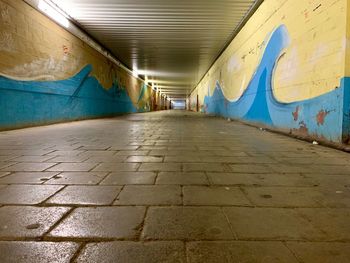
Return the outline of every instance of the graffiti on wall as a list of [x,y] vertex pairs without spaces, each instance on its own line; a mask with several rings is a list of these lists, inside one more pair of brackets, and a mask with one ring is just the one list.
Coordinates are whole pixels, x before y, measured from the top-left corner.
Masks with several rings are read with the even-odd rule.
[[220,85],[220,81],[216,81],[214,92],[210,96],[208,88],[208,94],[204,99],[203,111],[207,113],[246,120],[251,122],[260,123],[281,129],[287,129],[293,133],[314,137],[337,142],[346,141],[348,133],[344,129],[345,123],[344,110],[349,108],[347,97],[350,91],[349,85],[345,85],[346,81],[343,79],[340,86],[337,89],[316,97],[304,100],[289,103],[281,102],[277,99],[274,93],[273,80],[276,66],[279,60],[290,43],[289,35],[286,26],[281,25],[272,32],[266,42],[266,46],[259,63],[253,75],[244,91],[240,97],[233,101],[229,101],[224,94]]
[[111,61],[76,37],[33,9],[23,1],[17,0],[0,0],[0,103],[1,107],[0,116],[0,129],[8,129],[66,121],[108,116],[132,112],[142,112],[151,110],[151,87],[147,86],[144,81],[135,77],[129,72]]
[[138,100],[136,104],[131,100],[127,90],[116,80],[110,88],[105,89],[95,77],[90,75],[93,69],[91,65],[87,65],[78,73],[74,76],[65,80],[51,81],[30,81],[17,80],[0,76],[0,102],[2,109],[0,116],[0,128],[4,129],[35,125],[74,120],[106,116],[112,116],[118,114],[136,112],[141,112],[149,110],[147,94],[147,86],[143,87]]

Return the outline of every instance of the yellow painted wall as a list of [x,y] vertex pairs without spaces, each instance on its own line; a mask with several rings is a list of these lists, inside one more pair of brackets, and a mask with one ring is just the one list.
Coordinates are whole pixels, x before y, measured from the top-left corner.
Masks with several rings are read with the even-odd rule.
[[0,0],[0,75],[21,80],[60,80],[72,77],[84,67],[90,63],[93,67],[92,75],[96,77],[103,87],[107,89],[112,86],[113,80],[117,79],[119,84],[127,89],[128,94],[135,105],[142,108],[151,101],[151,89],[148,88],[142,101],[137,105],[141,88],[144,83],[110,61],[98,52],[42,14],[31,7],[21,0]]
[[[315,97],[333,90],[340,85],[340,79],[345,75],[350,76],[350,66],[345,73],[345,57],[347,42],[345,34],[346,30],[346,15],[349,8],[346,0],[265,0],[240,32],[210,69],[196,88],[193,93],[198,93],[200,103],[203,104],[204,97],[212,94],[215,87],[215,81],[219,82],[225,96],[230,101],[238,100],[246,88],[256,69],[263,53],[270,33],[277,27],[283,24],[287,27],[291,40],[290,44],[276,66],[273,82],[274,95],[279,102],[293,102]],[[350,30],[348,26],[348,38],[350,35]],[[347,66],[350,62],[350,59],[347,59]]]
[[156,94],[156,110],[161,110],[162,103],[161,99],[161,95],[160,92],[157,91]]
[[196,90],[191,94],[189,102],[190,110],[195,111],[197,111],[197,94],[199,90],[200,89]]
[[344,45],[346,46],[346,50],[345,65],[345,76],[349,77],[350,75],[350,0],[346,0],[347,2],[346,10],[347,10],[346,30],[346,37]]

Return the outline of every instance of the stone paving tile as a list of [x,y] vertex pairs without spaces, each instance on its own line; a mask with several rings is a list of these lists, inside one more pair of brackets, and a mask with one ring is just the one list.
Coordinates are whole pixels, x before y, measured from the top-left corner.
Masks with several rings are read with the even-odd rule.
[[219,163],[186,163],[182,165],[185,172],[199,171],[212,172],[231,172],[230,166],[225,164]]
[[[236,123],[195,113],[176,111],[167,111],[55,125],[3,133],[0,140],[0,182],[7,183],[0,186],[0,211],[8,204],[39,205],[31,208],[56,208],[55,204],[42,202],[56,198],[66,203],[60,206],[98,206],[77,208],[55,227],[56,235],[44,236],[48,240],[78,240],[98,243],[92,245],[84,259],[112,255],[122,256],[131,251],[126,261],[151,261],[176,252],[183,253],[184,244],[180,241],[181,249],[171,249],[179,240],[187,241],[187,262],[226,262],[239,261],[262,262],[266,254],[267,262],[292,262],[286,244],[300,262],[320,262],[319,255],[324,262],[333,262],[331,256],[338,262],[347,262],[347,245],[350,241],[347,209],[350,205],[350,155],[346,153],[253,128]],[[94,172],[57,171],[50,180],[41,182],[48,169],[33,171],[34,163],[42,162],[55,164],[59,163],[82,166],[95,162]],[[119,203],[109,206],[123,186],[125,191],[118,194],[124,203],[130,202],[131,208]],[[141,242],[99,243],[121,238]],[[169,249],[152,240],[172,241]],[[22,171],[7,171],[12,166],[26,168]],[[98,191],[104,185],[117,190]],[[241,198],[251,206],[260,206],[254,208],[238,202]],[[55,189],[47,189],[48,184],[58,184]],[[302,208],[306,206],[318,206],[323,208]],[[139,203],[146,207],[133,207]],[[136,163],[124,163],[127,159]],[[182,206],[183,202],[194,206]],[[314,242],[293,242],[309,240]],[[204,188],[209,182],[212,186]]]
[[349,161],[344,158],[333,158],[319,157],[315,157],[313,156],[308,158],[306,157],[301,158],[299,157],[276,157],[274,158],[280,162],[285,163],[292,165],[297,164],[311,164],[336,165],[348,165]]
[[325,147],[322,148],[324,149],[318,149],[318,151],[315,151],[316,154],[321,157],[332,158],[346,158],[344,159],[348,160],[350,159],[349,154],[349,152],[347,152],[339,151],[335,153],[334,149]]
[[330,209],[326,208],[312,209],[305,208],[297,210],[301,215],[309,221],[316,227],[326,233],[328,237],[327,241],[350,241],[350,209]]
[[147,163],[158,163],[163,161],[163,159],[162,157],[150,156],[130,156],[124,161],[126,162]]
[[139,146],[132,146],[128,145],[130,146],[113,146],[109,149],[111,150],[118,151],[134,151],[138,150]]
[[299,173],[297,174],[306,173],[310,173],[312,170],[313,169],[309,166],[311,165],[301,164],[295,164],[291,165],[286,163],[280,163],[276,164],[268,164],[275,172],[276,173]]
[[47,154],[47,155],[58,156],[75,156],[80,154],[86,151],[80,150],[59,150],[57,151],[53,151]]
[[49,233],[49,236],[54,237],[65,237],[85,239],[116,238],[123,239],[134,239],[137,234],[145,213],[145,208],[141,207],[97,207],[95,208],[77,208],[57,226]]
[[[314,152],[306,151],[294,151],[290,149],[288,150],[290,151],[279,151],[278,153],[275,157],[278,161],[280,157],[281,158],[285,157],[290,158],[306,158],[304,159],[313,158],[317,158],[319,157],[318,153]],[[255,156],[254,152],[250,154],[253,156]],[[264,153],[260,153],[261,154],[266,154]],[[255,153],[258,155],[259,153]],[[295,161],[294,164],[296,163]]]
[[263,175],[255,174],[232,173],[207,173],[210,183],[216,185],[261,185],[263,182]]
[[[198,242],[189,242],[186,247],[187,249],[187,258],[189,263],[200,263],[204,262],[209,263],[225,263],[238,262],[261,263],[278,263],[282,262],[289,263],[299,263],[294,256],[282,242],[276,242],[264,241],[260,242],[254,241],[250,242],[244,241],[231,241],[227,242],[223,241],[200,241]],[[314,261],[318,263],[322,261]]]
[[327,238],[326,234],[322,232],[307,220],[300,216],[294,209],[276,208],[257,208],[235,207],[230,208],[223,208],[231,224],[239,239],[266,240],[324,240]]
[[318,164],[320,165],[309,165],[305,172],[303,173],[316,173],[334,175],[336,174],[341,175],[339,174],[349,175],[350,173],[350,165],[344,166],[346,165],[322,165]]
[[141,156],[148,155],[149,151],[142,151],[138,150],[136,151],[130,151],[124,150],[126,151],[119,151],[114,155],[119,156]]
[[33,204],[38,204],[45,200],[55,193],[60,190],[64,186],[42,185],[9,185],[0,189],[0,204],[30,204],[35,205]]
[[47,181],[58,173],[59,172],[16,172],[7,176],[0,178],[0,184],[42,184]]
[[111,162],[113,163],[102,163],[93,169],[93,171],[100,171],[113,172],[132,171],[136,171],[137,169],[140,165],[139,163],[115,163]]
[[183,155],[179,156],[167,156],[164,158],[164,162],[169,163],[196,163],[201,161],[200,157],[198,156],[193,156],[189,157],[188,155]]
[[1,178],[10,174],[10,172],[0,172],[0,178]]
[[298,187],[303,186],[317,186],[320,184],[319,180],[303,175],[297,174],[260,174],[238,173],[207,173],[209,179],[211,184],[218,185],[226,185],[259,186],[294,186]]
[[[11,161],[16,162],[43,162],[47,161],[53,157],[49,156],[41,156],[33,155],[35,156],[28,155],[26,156],[22,156],[12,159],[11,160]],[[52,160],[49,161],[54,163],[54,161],[50,161]]]
[[238,151],[221,150],[216,150],[212,151],[215,156],[226,156],[243,157],[248,156],[246,152],[240,151],[243,149],[239,149]]
[[[70,208],[64,207],[41,207],[19,206],[6,206],[0,208],[0,239],[4,240],[5,239],[9,240],[18,239],[29,238],[40,237],[46,232],[60,219],[70,210]],[[1,262],[1,255],[0,260]]]
[[13,159],[19,157],[15,155],[0,155],[0,162],[4,162],[9,161]]
[[130,142],[129,145],[138,146],[150,145],[154,145],[156,141],[133,141],[135,142]]
[[226,156],[203,156],[200,158],[201,162],[216,163],[230,163],[245,164],[249,163],[254,164],[275,163],[277,163],[277,161],[272,159],[268,157],[244,157]]
[[315,187],[320,185],[320,182],[319,178],[313,178],[308,175],[310,174],[306,174],[290,173],[292,174],[285,173],[281,173],[279,174],[268,174],[262,175],[266,186],[284,186],[305,187],[311,187],[311,186]]
[[148,145],[144,146],[140,146],[139,150],[144,151],[162,150],[169,150],[167,146],[158,146],[160,145],[156,146],[158,145],[153,146]]
[[72,144],[66,144],[68,145],[63,144],[51,146],[47,148],[47,150],[64,151],[69,151],[76,150],[81,147],[81,145],[76,143]]
[[333,208],[340,207],[350,207],[350,189],[343,187],[311,187],[313,188],[305,187],[265,187],[257,188],[245,187],[244,190],[247,194],[248,198],[257,206],[291,207],[329,207]]
[[185,157],[185,160],[188,160],[192,158],[196,159],[197,156],[209,156],[214,155],[214,151],[184,151],[176,150],[170,151],[165,149],[162,150],[154,150],[150,151],[150,155],[152,155],[157,156],[157,155],[170,157],[174,157],[174,159],[179,158]]
[[211,151],[215,151],[228,150],[223,146],[198,146],[198,150],[200,150],[204,151],[206,150]]
[[201,156],[199,162],[208,163],[240,163],[239,159],[237,157],[219,156]]
[[96,144],[92,145],[85,145],[79,148],[80,150],[97,151],[103,151],[108,149],[112,146],[108,145],[99,144]]
[[173,171],[177,172],[181,171],[182,165],[179,163],[145,163],[140,165],[139,171],[171,171],[169,172]]
[[27,162],[23,163],[20,163],[14,164],[10,166],[3,168],[2,171],[11,171],[16,172],[14,171],[23,172],[38,172],[43,171],[57,164],[55,163],[36,163]]
[[182,204],[181,191],[181,187],[177,186],[149,185],[126,185],[123,189],[114,204],[119,205],[175,205]]
[[275,164],[279,162],[270,157],[266,156],[262,156],[260,157],[237,157],[237,161],[236,159],[235,163],[245,164],[247,163],[254,164]]
[[117,151],[113,151],[99,150],[100,151],[88,150],[90,151],[86,151],[80,154],[79,155],[79,156],[90,157],[113,157]]
[[86,156],[85,157],[83,156],[68,155],[66,156],[55,156],[57,157],[51,156],[50,162],[63,163],[70,163],[68,162],[76,163],[85,161],[90,157]]
[[341,175],[337,175],[333,174],[334,175],[322,174],[318,174],[314,173],[316,174],[306,174],[302,176],[304,176],[310,180],[312,180],[317,181],[320,186],[323,187],[350,187],[350,176],[346,174]]
[[246,198],[243,192],[237,187],[230,187],[196,186],[183,186],[183,195],[184,205],[214,205],[218,206],[231,205],[247,206],[252,205],[250,201]]
[[121,187],[113,186],[67,186],[67,187],[46,201],[46,203],[51,204],[79,205],[110,205],[117,196],[121,189]]
[[184,145],[180,146],[182,145],[177,146],[173,145],[173,146],[168,145],[170,146],[166,147],[166,149],[171,151],[173,150],[188,151],[196,151],[198,150],[196,146],[188,146]]
[[243,189],[246,194],[251,201],[257,206],[278,207],[321,207],[322,205],[317,200],[320,194],[316,187],[313,188],[305,187],[298,188],[294,187],[245,187]]
[[89,171],[98,165],[98,163],[92,163],[80,162],[78,163],[60,163],[48,169],[48,171],[71,172]]
[[325,263],[333,263],[337,262],[342,263],[350,262],[350,243],[323,242],[287,242],[287,245],[293,252],[299,260],[300,262],[311,263],[316,263],[320,262]]
[[[269,173],[267,174],[277,173],[273,169],[266,164],[233,164],[231,165],[230,165],[232,172],[239,173],[251,173],[262,174]],[[286,173],[288,173],[287,171]]]
[[[28,150],[12,150],[9,152],[13,155],[19,155],[17,156],[26,155],[44,155],[49,154],[53,151],[51,150],[46,150],[36,149],[32,149],[32,146],[30,146]],[[1,153],[0,155],[2,155]]]
[[114,156],[92,156],[87,159],[86,162],[110,163],[121,163],[125,161],[127,157],[128,156],[116,156],[112,155]]
[[350,208],[350,188],[338,186],[334,186],[328,185],[330,186],[325,186],[317,188],[319,196],[317,196],[317,201],[322,205],[326,207],[334,208],[338,208],[345,207]]
[[105,178],[108,173],[106,172],[64,172],[55,176],[51,179],[44,183],[49,184],[56,185],[54,184],[63,185],[61,184],[70,185],[86,184],[91,185],[97,184],[104,178]]
[[111,173],[99,184],[104,185],[112,185],[141,184],[154,184],[156,176],[156,173],[152,172],[113,172],[115,173]]
[[142,262],[153,263],[163,262],[172,263],[182,263],[186,262],[184,250],[184,243],[177,241],[169,242],[165,241],[147,242],[116,241],[115,242],[95,243],[88,244],[81,252],[76,262],[86,263],[104,262],[117,262],[138,263]]
[[201,172],[184,173],[182,172],[160,172],[157,177],[156,184],[165,184],[186,185],[208,185],[209,183],[205,173]]
[[79,245],[78,243],[68,242],[37,242],[7,241],[0,241],[0,247],[1,263],[11,263],[15,262],[20,263],[27,263],[31,262],[40,263],[68,263],[78,249]]
[[234,239],[234,236],[226,219],[220,208],[210,207],[150,207],[147,214],[142,235],[142,239],[161,240],[211,240]]

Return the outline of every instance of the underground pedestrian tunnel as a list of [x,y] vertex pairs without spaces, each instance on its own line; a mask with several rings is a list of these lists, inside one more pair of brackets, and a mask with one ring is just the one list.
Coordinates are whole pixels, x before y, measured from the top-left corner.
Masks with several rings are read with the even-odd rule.
[[350,29],[350,0],[344,0],[79,0],[0,0],[0,262],[164,262],[335,263],[350,263],[350,81],[349,47]]

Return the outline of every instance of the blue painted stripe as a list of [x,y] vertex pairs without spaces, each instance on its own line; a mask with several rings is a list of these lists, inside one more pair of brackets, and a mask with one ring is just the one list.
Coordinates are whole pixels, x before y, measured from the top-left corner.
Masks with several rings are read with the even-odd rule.
[[89,76],[93,67],[89,65],[82,69],[79,73],[69,79],[57,81],[18,81],[3,77],[0,77],[0,105],[2,105],[0,115],[0,125],[1,129],[5,129],[58,122],[115,115],[126,113],[137,112],[138,110],[133,104],[126,90],[119,87],[116,83],[108,90],[104,89],[95,77]]

